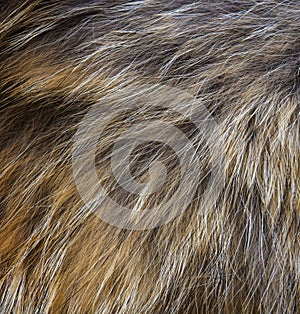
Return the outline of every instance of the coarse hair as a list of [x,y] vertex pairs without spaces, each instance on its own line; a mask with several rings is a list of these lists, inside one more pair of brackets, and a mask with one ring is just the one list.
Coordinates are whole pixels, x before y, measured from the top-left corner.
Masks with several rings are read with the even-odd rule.
[[[173,1],[27,0],[1,2],[0,23],[0,287],[0,313],[142,313],[300,313],[300,135],[300,0],[259,0]],[[207,123],[201,128],[196,125],[200,121]],[[143,220],[143,213],[151,215]]]

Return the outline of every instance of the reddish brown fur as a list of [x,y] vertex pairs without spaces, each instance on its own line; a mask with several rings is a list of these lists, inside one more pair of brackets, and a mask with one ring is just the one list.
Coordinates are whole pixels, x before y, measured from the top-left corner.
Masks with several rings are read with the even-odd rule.
[[[299,132],[300,6],[299,1],[128,1],[34,1],[6,3],[0,14],[0,146],[0,198],[1,202],[0,249],[0,313],[295,313],[299,313],[300,281],[299,229],[300,225],[300,149]],[[101,220],[92,209],[85,205],[78,192],[72,166],[73,137],[86,112],[94,105],[110,105],[110,101],[127,102],[114,96],[125,87],[133,89],[143,84],[159,84],[177,88],[198,98],[218,123],[224,161],[224,186],[215,203],[202,209],[201,201],[205,188],[205,182],[200,182],[190,206],[171,222],[150,230],[128,230],[115,227]],[[184,130],[195,144],[202,142],[193,132],[194,126],[167,112],[150,111],[146,104],[141,101],[140,110],[130,115],[118,115],[99,142],[96,160],[100,183],[113,193],[115,181],[106,172],[113,142],[123,129],[142,121],[152,124],[157,120],[164,119]],[[145,207],[151,209],[168,191],[175,187],[179,175],[178,166],[167,149],[164,153],[153,143],[137,152],[145,166],[154,154],[170,166],[169,180],[154,198],[146,198]],[[201,179],[210,173],[205,147],[200,145],[201,166],[195,174]],[[141,183],[147,176],[137,164],[133,167]],[[117,189],[116,199],[122,202],[124,194]]]

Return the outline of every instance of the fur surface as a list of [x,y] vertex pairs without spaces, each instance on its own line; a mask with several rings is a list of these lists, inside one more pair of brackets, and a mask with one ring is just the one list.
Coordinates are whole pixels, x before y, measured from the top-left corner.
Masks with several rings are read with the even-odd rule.
[[[0,313],[300,313],[300,270],[299,239],[300,217],[300,140],[299,136],[300,62],[300,4],[299,0],[215,1],[86,1],[33,1],[1,1],[0,24],[0,196],[1,200],[0,249]],[[109,170],[113,144],[123,131],[142,122],[152,126],[163,120],[183,131],[195,147],[200,163],[193,173],[199,180],[193,199],[185,211],[167,223],[152,229],[132,230],[119,228],[99,219],[95,212],[103,203],[86,206],[79,194],[74,177],[72,159],[74,136],[83,118],[92,106],[109,107],[116,103],[121,110],[133,95],[120,97],[117,91],[133,89],[144,84],[158,84],[185,91],[201,102],[217,122],[219,137],[209,134],[213,141],[222,144],[224,186],[214,202],[205,205],[201,203],[212,168],[213,153],[209,155],[204,140],[194,131],[195,125],[178,114],[160,108],[150,109],[144,97],[138,96],[139,106],[131,111],[118,111],[98,140],[96,163],[99,181],[117,202],[148,210],[154,209],[177,189],[180,178],[180,166],[172,149],[155,141],[136,147],[131,158],[131,175],[140,182],[148,181],[147,170],[153,160],[161,160],[166,166],[167,182],[151,196],[131,195],[120,187]],[[164,96],[155,95],[154,100],[160,102]],[[186,108],[193,107],[194,102],[185,103]]]

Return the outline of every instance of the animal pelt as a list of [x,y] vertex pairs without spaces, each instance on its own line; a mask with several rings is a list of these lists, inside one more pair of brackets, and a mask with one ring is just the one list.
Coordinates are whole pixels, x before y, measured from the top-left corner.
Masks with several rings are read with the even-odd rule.
[[[262,313],[300,313],[300,183],[300,121],[299,110],[300,86],[300,0],[202,1],[164,1],[30,0],[0,2],[0,313],[7,313]],[[143,212],[163,215],[154,222],[143,218]],[[207,128],[198,129],[194,115],[207,124]],[[98,196],[96,185],[106,190],[106,198]],[[118,205],[131,213],[124,219]],[[84,164],[91,155],[95,158],[93,164]],[[96,173],[98,182],[88,180]],[[122,168],[128,176],[122,177]]]

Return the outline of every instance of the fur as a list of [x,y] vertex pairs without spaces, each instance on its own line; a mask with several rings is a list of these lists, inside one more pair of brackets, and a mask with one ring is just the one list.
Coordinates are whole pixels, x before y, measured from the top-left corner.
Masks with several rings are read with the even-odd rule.
[[[300,121],[299,110],[300,88],[300,4],[298,0],[204,1],[139,1],[53,0],[45,1],[1,1],[0,24],[0,207],[0,313],[101,313],[300,313],[300,257],[299,253],[300,205]],[[147,182],[149,175],[147,169],[155,158],[162,161],[166,167],[167,179],[163,186],[151,196],[131,195],[120,187],[109,170],[113,144],[122,131],[142,122],[152,126],[163,120],[181,130],[195,147],[200,166],[192,174],[199,179],[189,206],[177,217],[154,228],[137,230],[120,228],[104,221],[94,211],[103,205],[87,206],[80,195],[74,177],[72,158],[75,134],[90,108],[118,105],[121,110],[131,96],[118,92],[156,84],[184,91],[206,108],[217,123],[219,136],[209,135],[215,144],[222,144],[223,172],[217,177],[225,182],[213,203],[201,203],[216,155],[208,153],[206,142],[195,130],[195,125],[179,114],[160,108],[149,108],[145,97],[138,96],[139,106],[131,111],[119,112],[110,120],[98,142],[96,154],[96,168],[100,182],[117,202],[149,210],[153,209],[176,189],[180,180],[180,166],[173,150],[153,140],[133,150],[131,174],[139,182]],[[168,101],[168,96],[155,94],[154,101]],[[196,107],[190,99],[185,108]],[[122,168],[122,158],[117,161]]]

